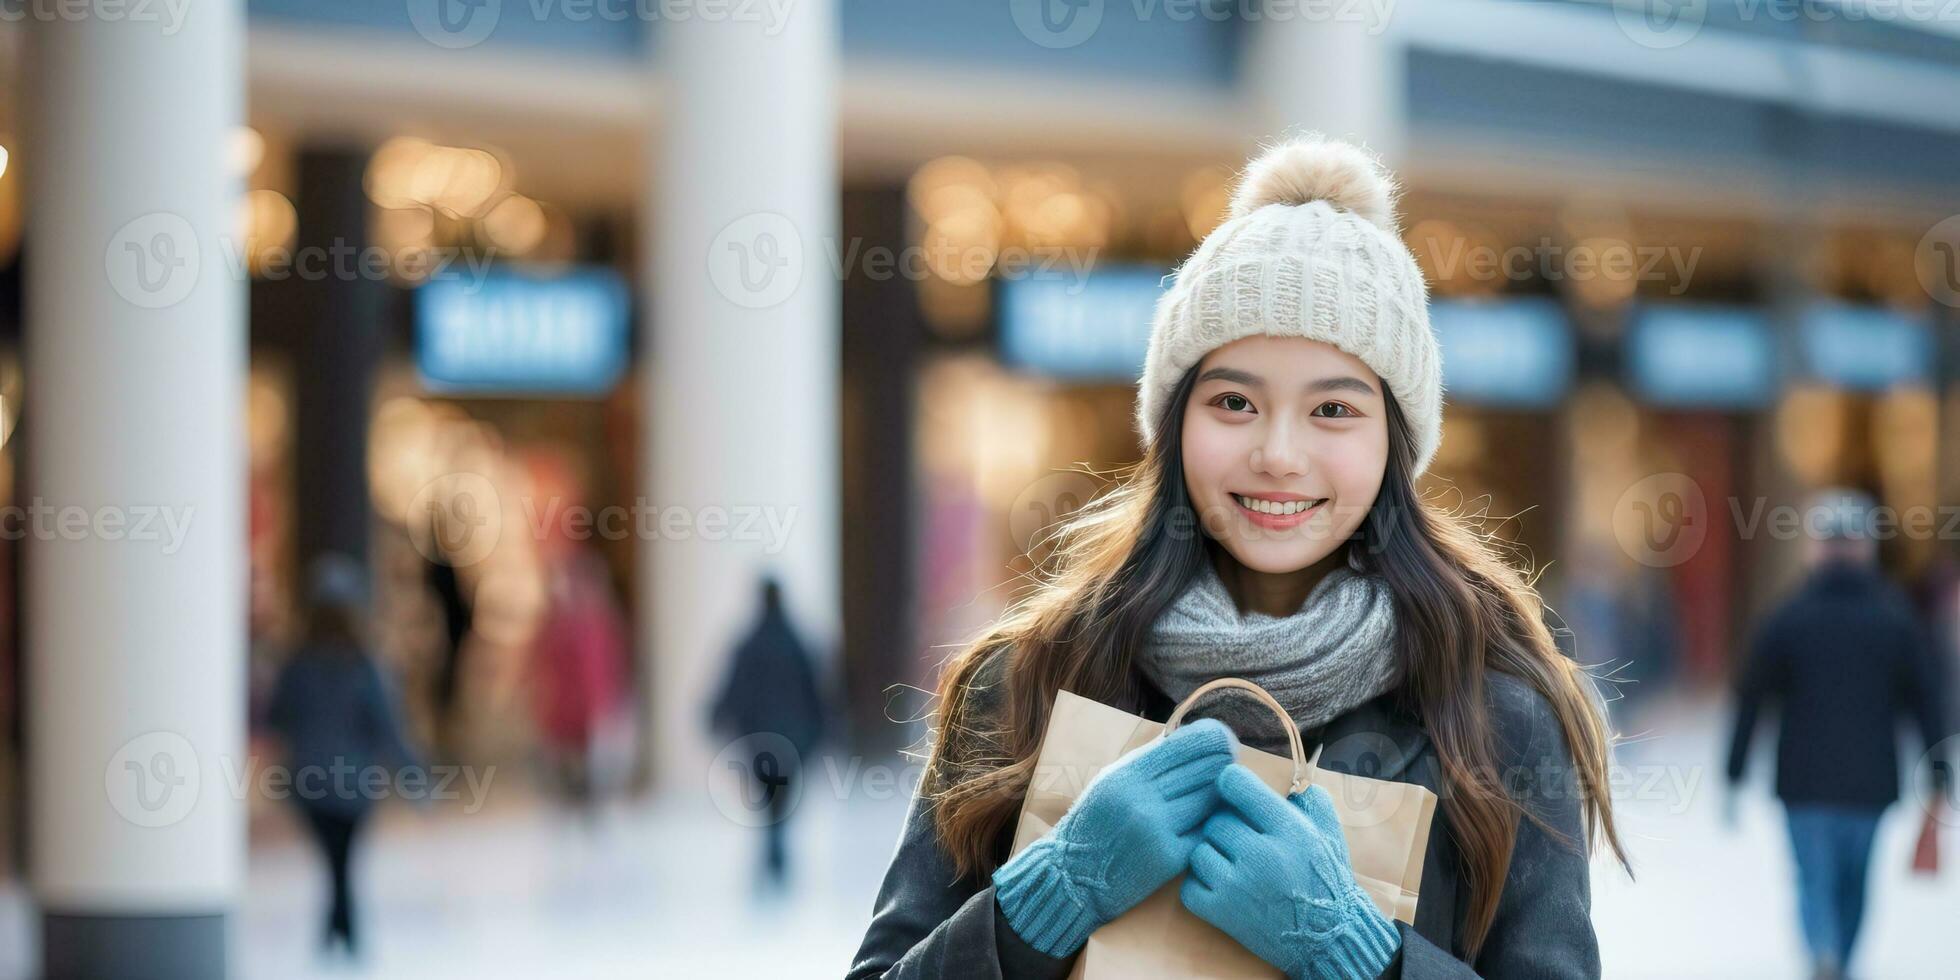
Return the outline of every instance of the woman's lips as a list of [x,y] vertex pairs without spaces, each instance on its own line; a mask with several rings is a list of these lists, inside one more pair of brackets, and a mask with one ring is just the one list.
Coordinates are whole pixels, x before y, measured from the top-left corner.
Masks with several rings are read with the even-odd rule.
[[[1257,500],[1262,498],[1249,498],[1236,494],[1231,494],[1235,507],[1246,519],[1259,526],[1271,529],[1283,529],[1293,527],[1303,523],[1312,518],[1326,502],[1326,497],[1311,501],[1311,505],[1291,514],[1280,514],[1268,513],[1248,507],[1245,501],[1249,499]],[[1284,501],[1267,501],[1271,503],[1288,503]]]

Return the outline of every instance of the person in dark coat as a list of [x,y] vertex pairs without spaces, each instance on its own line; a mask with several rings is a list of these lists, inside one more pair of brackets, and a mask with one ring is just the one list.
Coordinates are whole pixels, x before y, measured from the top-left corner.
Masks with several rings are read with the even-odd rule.
[[[444,630],[434,687],[435,735],[444,755],[452,758],[458,755],[458,726],[461,715],[461,694],[467,665],[466,658],[473,619],[472,602],[465,582],[447,555],[429,561],[426,567],[426,581],[440,608]],[[441,536],[432,535],[432,541],[441,542]]]
[[754,625],[731,653],[728,668],[711,709],[709,724],[714,735],[730,740],[749,739],[754,754],[749,769],[766,808],[764,872],[769,881],[780,885],[787,877],[786,823],[795,793],[791,783],[799,774],[800,760],[821,742],[827,721],[827,711],[810,653],[787,616],[780,585],[774,577],[765,575],[760,584],[760,608]]
[[306,639],[280,671],[267,720],[284,742],[294,801],[327,861],[332,889],[321,950],[329,953],[338,941],[350,957],[358,955],[355,902],[351,871],[358,836],[376,802],[364,787],[372,784],[363,774],[373,766],[413,767],[421,763],[403,736],[395,700],[363,637],[360,612],[365,601],[360,567],[344,556],[330,555],[315,563],[312,609],[308,617]]
[[[1897,726],[1901,719],[1914,719],[1929,750],[1944,738],[1940,680],[1930,638],[1904,596],[1876,569],[1870,497],[1838,490],[1824,495],[1808,510],[1810,572],[1800,588],[1760,624],[1735,683],[1736,710],[1726,772],[1725,821],[1733,827],[1735,788],[1744,776],[1757,719],[1766,703],[1780,707],[1774,792],[1784,803],[1796,870],[1800,925],[1817,978],[1838,977],[1848,968],[1863,920],[1870,854],[1881,815],[1899,796]],[[1944,766],[1932,765],[1936,785],[1946,777]]]

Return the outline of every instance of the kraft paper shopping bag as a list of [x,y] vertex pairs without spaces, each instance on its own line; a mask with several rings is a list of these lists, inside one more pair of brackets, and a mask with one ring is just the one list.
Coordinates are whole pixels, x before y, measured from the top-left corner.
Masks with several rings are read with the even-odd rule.
[[[1212,691],[1235,687],[1258,698],[1287,721],[1291,759],[1240,745],[1238,759],[1275,790],[1286,795],[1317,783],[1327,789],[1339,813],[1357,881],[1387,916],[1413,924],[1425,850],[1438,798],[1426,787],[1323,770],[1303,752],[1298,732],[1277,701],[1251,681],[1223,677],[1200,687],[1161,724],[1065,691],[1057,695],[1011,847],[1014,854],[1052,829],[1099,771],[1175,729],[1194,702]],[[1090,936],[1070,976],[1087,980],[1175,978],[1273,978],[1280,974],[1225,934],[1183,908],[1178,896],[1181,876]]]

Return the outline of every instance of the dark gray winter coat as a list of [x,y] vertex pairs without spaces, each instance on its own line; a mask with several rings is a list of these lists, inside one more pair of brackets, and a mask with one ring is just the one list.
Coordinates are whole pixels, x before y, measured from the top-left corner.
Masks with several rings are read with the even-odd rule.
[[[1569,751],[1551,704],[1521,680],[1491,672],[1486,686],[1499,748],[1498,769],[1517,798],[1573,843],[1555,841],[1530,819],[1521,819],[1494,923],[1474,963],[1466,963],[1458,941],[1470,896],[1457,851],[1440,808],[1428,842],[1414,927],[1398,922],[1403,946],[1384,977],[1429,978],[1597,978],[1602,970],[1590,910],[1590,883],[1580,796]],[[1024,944],[1004,921],[988,878],[956,875],[950,858],[939,845],[930,817],[915,797],[849,978],[1058,978],[1067,975],[1072,960],[1051,958]],[[1392,691],[1315,730],[1302,730],[1308,752],[1323,741],[1322,768],[1422,785],[1441,793],[1438,756],[1418,720],[1396,706]],[[1144,702],[1137,713],[1161,722],[1175,705],[1145,682]],[[998,690],[1004,658],[996,655],[980,668],[975,690]],[[996,846],[996,861],[1005,861],[1013,838],[1010,824]]]

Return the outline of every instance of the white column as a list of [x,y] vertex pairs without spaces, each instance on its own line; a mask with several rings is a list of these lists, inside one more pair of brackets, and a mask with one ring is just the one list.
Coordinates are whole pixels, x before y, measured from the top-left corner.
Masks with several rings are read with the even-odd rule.
[[756,611],[756,577],[766,569],[778,570],[791,613],[809,641],[828,657],[840,635],[838,481],[839,285],[831,257],[838,253],[837,92],[837,15],[831,0],[803,0],[776,22],[757,4],[759,19],[699,17],[661,21],[656,64],[661,94],[645,220],[650,264],[643,285],[648,317],[644,488],[661,521],[641,543],[642,628],[650,682],[656,776],[664,787],[699,792],[715,749],[703,726],[729,650]]
[[1399,163],[1406,148],[1405,75],[1403,42],[1394,35],[1392,20],[1376,10],[1376,3],[1326,8],[1326,16],[1270,17],[1247,25],[1244,82],[1255,103],[1261,139],[1274,139],[1311,129],[1335,137],[1363,141],[1392,167]]
[[158,8],[92,6],[86,19],[51,18],[29,29],[23,181],[28,185],[25,394],[27,539],[25,586],[32,888],[44,915],[47,975],[129,970],[152,976],[222,975],[224,919],[243,881],[245,803],[227,785],[244,747],[244,484],[245,282],[228,267],[220,238],[232,235],[240,197],[225,151],[242,116],[242,3],[237,0],[187,0],[180,20]]

